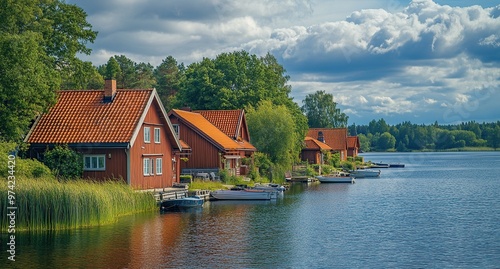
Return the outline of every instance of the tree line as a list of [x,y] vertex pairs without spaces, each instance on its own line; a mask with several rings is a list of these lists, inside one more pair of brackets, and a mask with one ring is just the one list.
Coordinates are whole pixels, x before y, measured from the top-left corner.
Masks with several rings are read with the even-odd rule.
[[394,125],[387,124],[384,119],[370,121],[368,125],[358,125],[352,124],[348,129],[350,135],[358,135],[361,145],[362,151],[398,151],[402,152],[407,151],[438,150],[463,149],[467,147],[484,148],[489,147],[495,149],[500,148],[500,121],[489,123],[479,123],[472,121],[457,124],[441,125],[436,122],[434,124],[426,125],[413,124],[408,121]]

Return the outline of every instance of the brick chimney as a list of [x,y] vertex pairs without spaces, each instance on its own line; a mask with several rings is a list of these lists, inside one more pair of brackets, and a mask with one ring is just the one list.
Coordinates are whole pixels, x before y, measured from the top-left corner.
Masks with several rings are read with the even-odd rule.
[[318,139],[317,140],[322,142],[325,143],[324,136],[322,131],[319,131],[318,134]]
[[105,80],[104,93],[104,100],[102,100],[106,103],[112,102],[116,94],[116,80],[112,79],[107,79]]

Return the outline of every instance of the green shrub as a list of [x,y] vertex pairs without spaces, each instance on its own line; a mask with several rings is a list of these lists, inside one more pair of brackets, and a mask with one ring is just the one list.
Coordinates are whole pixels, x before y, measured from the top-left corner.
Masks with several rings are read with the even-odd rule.
[[189,190],[213,190],[224,189],[224,187],[222,183],[220,182],[209,181],[197,180],[193,180],[189,185]]
[[18,176],[22,176],[30,178],[51,177],[53,176],[50,169],[45,165],[37,160],[16,158],[16,164],[17,170],[16,175]]
[[229,175],[227,171],[228,170],[219,170],[219,175],[220,179],[222,182],[226,182],[228,179]]
[[180,175],[180,182],[183,183],[191,183],[192,181],[192,176],[190,175]]
[[344,169],[350,170],[354,170],[355,168],[355,164],[352,162],[346,161],[342,161],[341,163],[341,167]]
[[334,172],[335,170],[336,172],[336,168],[330,165],[322,165],[322,174],[330,174]]
[[83,173],[83,160],[82,156],[73,150],[69,149],[67,145],[63,145],[61,146],[57,146],[53,149],[46,152],[44,158],[44,164],[48,166],[56,177],[61,178],[67,179],[78,178],[82,177]]
[[305,172],[307,176],[311,176],[311,177],[319,175],[318,174],[319,169],[318,171],[319,166],[317,165],[307,165],[306,168],[306,172]]
[[[13,171],[14,176],[19,177],[32,177],[36,178],[41,177],[52,177],[52,174],[49,168],[42,163],[36,160],[28,159],[24,159],[18,156],[16,156],[13,161],[14,163]],[[9,155],[15,152],[18,147],[17,143],[0,142],[0,163],[5,165],[0,165],[0,176],[5,177],[9,175],[9,170],[7,165],[9,160]]]

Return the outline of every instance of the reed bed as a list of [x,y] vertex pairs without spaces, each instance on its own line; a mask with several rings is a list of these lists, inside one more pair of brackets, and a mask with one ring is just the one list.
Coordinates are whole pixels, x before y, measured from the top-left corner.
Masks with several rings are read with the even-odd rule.
[[[33,232],[50,230],[54,231],[103,225],[115,222],[121,216],[141,212],[157,210],[157,205],[152,193],[136,192],[127,185],[116,181],[94,182],[87,180],[73,180],[61,182],[51,178],[18,178],[16,182],[15,194],[17,207],[15,225],[16,231],[33,231]],[[7,206],[2,206],[0,210],[0,222],[1,232],[7,232],[9,224]],[[8,203],[7,191],[2,191],[0,196],[3,205]]]

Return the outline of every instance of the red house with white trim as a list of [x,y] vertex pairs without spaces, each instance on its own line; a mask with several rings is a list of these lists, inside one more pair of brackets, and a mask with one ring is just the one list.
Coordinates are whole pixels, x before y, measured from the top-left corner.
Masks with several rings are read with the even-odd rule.
[[305,146],[301,151],[300,157],[302,161],[306,161],[310,164],[324,164],[324,155],[323,157],[324,152],[332,152],[332,148],[325,143],[318,140],[314,138],[306,136],[304,140]]
[[180,142],[175,134],[171,123],[155,89],[116,89],[116,81],[107,79],[104,90],[88,90],[60,91],[55,105],[35,122],[25,140],[30,146],[29,153],[31,157],[42,158],[45,151],[59,144],[66,144],[71,148],[83,155],[84,177],[100,180],[107,179],[121,179],[136,189],[147,189],[169,187],[175,182],[179,182],[179,155],[182,148]]
[[244,168],[243,161],[246,158],[251,159],[253,155],[257,150],[249,141],[250,137],[245,117],[244,110],[218,110],[190,111],[174,109],[169,112],[170,119],[181,141],[185,142],[191,149],[191,155],[189,155],[187,162],[181,162],[181,168],[184,173],[192,173],[196,171],[205,172],[216,172],[222,169],[226,170],[232,175],[243,175],[247,172]]

